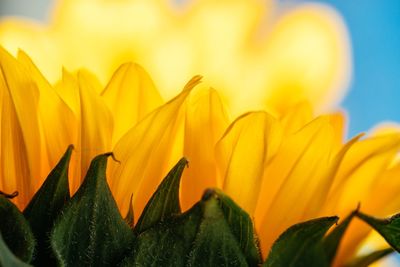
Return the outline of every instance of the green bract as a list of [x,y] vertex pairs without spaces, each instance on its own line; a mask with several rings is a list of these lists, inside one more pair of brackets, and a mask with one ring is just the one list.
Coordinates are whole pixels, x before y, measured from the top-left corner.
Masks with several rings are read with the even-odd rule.
[[366,266],[400,248],[400,240],[399,215],[388,219],[376,219],[362,213],[357,209],[327,234],[328,230],[338,221],[338,217],[323,217],[294,225],[285,231],[275,242],[265,260],[261,255],[256,234],[250,216],[221,191],[217,189],[209,189],[205,191],[202,198],[191,208],[182,214],[179,198],[179,188],[181,176],[187,164],[187,160],[182,158],[161,183],[147,204],[136,225],[133,221],[133,212],[131,208],[124,220],[121,215],[106,181],[106,165],[110,153],[97,156],[93,160],[82,184],[76,193],[71,197],[68,188],[68,167],[72,149],[71,145],[63,157],[44,182],[22,214],[5,193],[0,195],[0,266],[179,266],[264,266],[268,267],[293,266],[316,266],[320,267],[331,266],[344,233],[353,218],[357,217],[369,224],[381,234],[393,248],[376,251],[368,255],[361,256],[348,263],[348,266],[359,267]]

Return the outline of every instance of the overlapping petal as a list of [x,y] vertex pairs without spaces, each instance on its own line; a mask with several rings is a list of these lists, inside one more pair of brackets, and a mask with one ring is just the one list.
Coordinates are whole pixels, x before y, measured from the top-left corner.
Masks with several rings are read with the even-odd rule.
[[120,162],[114,169],[111,174],[113,178],[110,182],[111,187],[117,194],[116,199],[122,206],[122,210],[127,210],[129,203],[129,197],[133,192],[135,210],[141,212],[165,173],[177,162],[182,155],[183,151],[183,123],[185,118],[184,113],[184,108],[187,98],[194,86],[200,82],[201,76],[196,76],[190,81],[189,81],[181,93],[176,97],[152,112],[126,133],[116,145],[114,149],[115,156]]
[[282,133],[282,129],[277,120],[272,116],[264,112],[252,112],[241,116],[231,125],[216,146],[216,159],[218,163],[220,174],[223,178],[223,189],[238,203],[248,212],[253,213],[256,207],[265,167],[269,161],[276,153],[281,143]]
[[39,119],[37,115],[39,96],[38,88],[26,70],[17,60],[7,53],[4,49],[0,48],[1,88],[2,103],[1,120],[1,176],[2,186],[7,190],[14,191],[18,188],[28,192],[27,196],[19,199],[21,206],[28,201],[29,197],[39,185],[33,177],[41,174],[41,166],[46,159],[37,157],[37,153],[42,151],[41,141],[39,127]]
[[181,193],[182,205],[184,209],[191,207],[197,200],[201,198],[205,188],[215,187],[216,186],[221,187],[223,182],[222,178],[218,176],[217,164],[214,153],[216,144],[229,124],[229,120],[227,112],[223,103],[218,94],[215,90],[204,85],[199,85],[191,94],[186,105],[184,133],[184,142],[183,155],[189,160],[190,168],[184,172],[181,184]]
[[[0,156],[2,167],[1,188],[7,191],[22,190],[26,198],[17,198],[18,206],[23,207],[41,182],[56,157],[56,149],[69,141],[75,145],[75,158],[72,163],[71,189],[75,189],[80,183],[83,172],[87,169],[90,157],[113,149],[117,161],[111,164],[109,172],[109,183],[122,211],[127,209],[132,193],[137,217],[166,173],[180,157],[187,156],[191,162],[182,182],[182,205],[185,209],[190,207],[207,187],[220,187],[254,217],[262,248],[265,256],[272,243],[282,231],[292,224],[321,215],[338,214],[343,217],[361,202],[364,210],[371,214],[384,215],[392,213],[400,207],[400,201],[396,193],[398,166],[397,154],[400,148],[400,135],[396,130],[384,132],[362,139],[361,134],[344,144],[344,115],[340,112],[314,118],[309,104],[302,102],[287,109],[282,115],[277,117],[264,111],[248,112],[232,121],[217,91],[205,85],[198,85],[201,77],[197,76],[188,82],[180,94],[164,104],[147,74],[138,66],[131,63],[121,65],[107,85],[103,86],[90,72],[82,70],[75,74],[64,70],[62,80],[53,86],[43,77],[27,55],[21,52],[17,60],[1,49],[1,151]],[[337,262],[341,264],[354,254],[356,248],[368,234],[369,228],[356,223],[351,226],[342,246]],[[372,201],[370,197],[379,195],[381,190],[388,192],[381,201]],[[46,101],[53,101],[46,110]]]
[[[183,156],[189,157],[190,165],[182,180],[182,207],[189,208],[207,187],[220,187],[254,217],[264,255],[281,232],[291,225],[317,216],[338,214],[343,218],[361,202],[364,211],[376,215],[389,215],[400,208],[400,199],[397,194],[399,168],[397,158],[400,147],[400,134],[396,131],[363,138],[359,135],[345,143],[345,117],[342,112],[315,117],[313,111],[319,112],[331,109],[343,96],[350,73],[349,50],[345,29],[336,13],[324,5],[307,4],[273,12],[278,7],[271,2],[239,0],[223,1],[191,1],[180,7],[173,7],[167,1],[147,0],[106,1],[90,0],[61,1],[58,14],[50,26],[34,25],[15,20],[0,23],[0,43],[13,53],[18,53],[17,60],[0,48],[0,95],[1,101],[0,188],[5,191],[18,190],[25,193],[15,200],[22,209],[69,143],[75,144],[75,151],[71,166],[71,189],[77,188],[93,156],[112,150],[117,160],[111,164],[108,174],[110,186],[122,212],[126,212],[132,193],[137,217],[167,171]],[[336,261],[340,265],[351,257],[370,229],[356,222],[350,228]],[[201,78],[197,75],[180,91],[183,84],[196,72],[205,75],[217,90],[198,84]],[[26,49],[46,75],[41,73],[24,52],[17,51],[17,46]],[[158,90],[142,67],[126,60],[138,61],[151,73]],[[87,71],[69,72],[87,66],[95,75]],[[66,66],[59,81],[62,65]]]

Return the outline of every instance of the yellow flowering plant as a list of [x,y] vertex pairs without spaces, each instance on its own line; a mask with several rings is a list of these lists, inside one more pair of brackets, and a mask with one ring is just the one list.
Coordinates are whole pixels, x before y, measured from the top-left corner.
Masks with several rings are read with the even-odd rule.
[[[268,38],[252,39],[262,18],[272,16],[259,1],[195,1],[179,11],[157,1],[74,1],[62,1],[54,23],[46,28],[19,21],[4,21],[0,26],[0,39],[5,48],[0,48],[1,133],[0,154],[0,212],[5,219],[0,222],[0,264],[4,266],[201,266],[365,266],[394,251],[386,248],[358,258],[356,250],[374,227],[394,250],[400,250],[396,228],[399,221],[396,216],[388,220],[376,219],[366,214],[384,217],[399,211],[398,184],[399,165],[396,157],[400,146],[400,134],[396,132],[370,134],[365,139],[361,134],[345,142],[345,115],[340,111],[316,116],[341,99],[349,74],[348,49],[343,27],[333,11],[321,5],[305,5],[284,13],[267,32]],[[194,76],[179,93],[175,90],[193,73],[204,73],[217,90],[201,82],[202,77]],[[83,17],[90,10],[102,18],[108,14],[117,27]],[[110,70],[126,60],[135,60],[142,63],[153,74],[154,82],[142,67],[134,63],[122,63],[111,76]],[[62,68],[62,79],[56,80],[61,64],[73,69],[85,66],[96,73],[83,69],[74,73]],[[14,51],[19,46],[30,53],[43,71],[44,75],[23,50]],[[177,94],[166,103],[162,99]],[[9,193],[19,191],[18,197]],[[17,53],[15,57],[5,50]]]

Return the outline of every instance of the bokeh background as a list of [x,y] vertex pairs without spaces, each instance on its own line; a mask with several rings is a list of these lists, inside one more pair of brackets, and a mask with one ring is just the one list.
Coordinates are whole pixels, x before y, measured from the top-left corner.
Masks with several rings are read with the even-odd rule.
[[[352,47],[353,75],[348,94],[342,103],[342,107],[348,112],[350,120],[348,136],[352,136],[359,132],[366,131],[383,122],[391,121],[400,123],[400,0],[384,0],[376,1],[354,0],[316,0],[316,2],[326,3],[336,8],[343,17],[348,28]],[[24,16],[46,22],[54,1],[50,0],[0,0],[0,17],[10,15]],[[385,260],[389,265],[400,266],[399,256]],[[290,5],[307,1],[303,0],[278,0],[283,5]]]
[[[353,74],[349,92],[342,105],[349,115],[350,121],[349,125],[348,136],[352,136],[360,132],[366,131],[380,123],[389,121],[400,122],[400,0],[384,0],[376,1],[354,0],[349,1],[343,0],[317,0],[316,2],[326,3],[336,8],[342,15],[348,27],[352,45],[353,67]],[[50,0],[0,0],[0,16],[13,15],[24,16],[46,21],[54,1]],[[284,6],[306,1],[302,0],[278,0]]]
[[351,87],[349,92],[343,103],[343,107],[348,110],[350,117],[349,133],[353,136],[356,132],[365,131],[383,121],[400,121],[400,0],[384,0],[376,1],[354,0],[349,1],[343,0],[322,0],[318,2],[328,3],[333,6],[341,13],[345,20],[349,31],[352,44],[353,61],[354,67]]

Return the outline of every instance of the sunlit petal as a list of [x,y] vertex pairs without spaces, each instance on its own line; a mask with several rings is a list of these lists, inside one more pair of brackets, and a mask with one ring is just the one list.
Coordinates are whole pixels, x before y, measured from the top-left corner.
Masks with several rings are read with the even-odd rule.
[[189,167],[184,173],[181,184],[181,201],[184,209],[188,208],[200,199],[205,189],[218,186],[222,187],[222,181],[218,180],[217,169],[214,152],[215,145],[223,134],[229,122],[224,106],[215,90],[199,85],[191,94],[188,100],[186,111],[184,142],[184,149],[183,153],[189,161]]
[[264,237],[262,248],[264,253],[269,249],[273,241],[288,227],[298,221],[308,219],[304,217],[308,210],[319,210],[312,206],[315,205],[321,207],[322,203],[317,203],[310,200],[318,190],[327,189],[322,186],[326,179],[331,178],[324,175],[330,162],[332,155],[335,136],[332,125],[327,117],[320,117],[311,122],[298,132],[284,140],[277,154],[271,163],[266,169],[262,184],[256,212],[256,223],[259,228],[260,235]]
[[[25,67],[38,88],[40,88],[40,94],[38,104],[38,111],[41,119],[39,123],[42,131],[42,142],[46,147],[46,151],[47,165],[41,173],[45,176],[49,168],[56,165],[60,157],[64,152],[66,147],[70,144],[74,143],[77,138],[77,129],[70,126],[78,124],[75,116],[65,102],[59,97],[57,93],[40,72],[28,56],[23,52],[19,50],[18,57],[18,61],[22,63]],[[46,160],[44,156],[43,154],[43,160]]]
[[261,183],[264,172],[264,168],[269,159],[273,157],[280,145],[282,130],[277,120],[270,115],[264,112],[252,112],[244,115],[238,118],[230,127],[216,146],[216,155],[219,168],[220,174],[224,181],[223,186],[224,190],[241,206],[250,213],[253,213],[256,206]]
[[187,84],[181,94],[176,97],[151,113],[129,131],[116,145],[114,149],[115,156],[121,162],[114,165],[116,165],[112,173],[113,178],[110,182],[110,186],[114,191],[123,211],[128,209],[130,195],[133,193],[135,211],[140,214],[158,184],[171,168],[183,155],[184,113],[185,108],[184,104],[193,87],[200,82],[201,77],[196,76]]
[[83,178],[89,167],[91,160],[97,155],[111,151],[111,141],[113,126],[113,122],[111,113],[95,89],[96,85],[91,82],[92,80],[89,74],[84,71],[79,71],[78,76],[81,111],[81,116],[80,120],[81,124],[80,129],[80,146],[76,152],[81,154],[81,178]]
[[345,213],[356,207],[358,202],[363,200],[368,196],[371,189],[383,170],[389,167],[400,146],[400,134],[391,134],[389,135],[368,138],[368,139],[355,143],[347,153],[339,170],[330,191],[329,200],[330,205],[329,209],[334,211],[339,210]]
[[152,81],[146,72],[139,66],[133,63],[126,63],[117,70],[105,89],[102,93],[102,96],[113,116],[114,120],[113,145],[131,128],[146,115],[151,111],[162,104],[162,100]]
[[39,186],[39,180],[35,179],[34,175],[40,174],[42,159],[39,155],[43,154],[40,139],[39,123],[37,117],[39,95],[38,90],[34,82],[28,74],[27,70],[2,48],[0,46],[0,65],[2,98],[1,135],[1,172],[2,184],[6,190],[12,191],[19,190],[25,192],[23,197],[17,200],[20,206],[24,206]]

